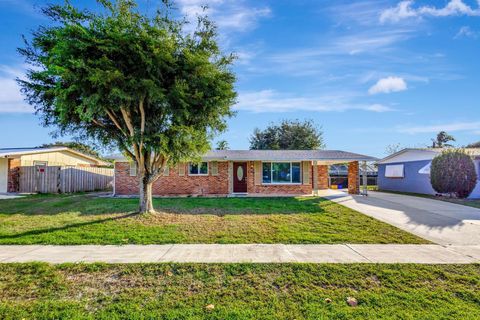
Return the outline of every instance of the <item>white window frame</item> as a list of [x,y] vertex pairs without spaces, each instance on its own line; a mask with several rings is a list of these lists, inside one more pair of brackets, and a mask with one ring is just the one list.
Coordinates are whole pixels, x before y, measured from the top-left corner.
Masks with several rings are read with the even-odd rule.
[[[386,165],[384,174],[385,178],[398,179],[403,179],[405,176],[405,171],[404,164],[394,164],[392,165]],[[401,172],[402,173],[397,173],[397,172]]]
[[48,161],[46,161],[34,160],[33,162],[33,166],[37,167],[38,166],[42,166],[47,167],[48,165]]
[[130,161],[129,164],[129,176],[134,177],[136,177],[138,173],[138,167],[135,161]]
[[207,173],[191,173],[191,162],[188,163],[188,176],[208,176],[209,174],[209,162],[203,161],[198,163],[198,169],[200,169],[200,165],[203,163],[206,163],[207,165]]
[[[262,161],[262,185],[302,185],[303,176],[303,172],[302,163],[301,161]],[[273,182],[273,163],[289,163],[290,165],[290,182]],[[297,163],[299,164],[300,172],[300,182],[292,182],[293,177],[292,170],[292,165],[293,163]],[[270,163],[270,181],[272,182],[264,182],[263,179],[263,164],[266,163]]]

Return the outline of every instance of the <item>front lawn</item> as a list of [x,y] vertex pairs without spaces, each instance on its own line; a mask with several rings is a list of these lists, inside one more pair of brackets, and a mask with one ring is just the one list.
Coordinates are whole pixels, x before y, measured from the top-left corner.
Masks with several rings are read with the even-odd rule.
[[[0,268],[0,319],[217,319],[477,319],[480,312],[480,265],[407,265],[341,264],[336,265],[286,264],[137,264],[130,265],[78,264],[55,265],[41,264],[2,264]],[[354,297],[359,304],[355,308],[346,303],[347,297]]]
[[303,198],[180,198],[154,199],[154,208],[163,213],[140,216],[134,214],[138,203],[138,199],[101,198],[86,194],[75,195],[37,195],[19,199],[0,200],[0,244],[155,244],[178,243],[428,243],[428,241],[325,199],[309,197]]

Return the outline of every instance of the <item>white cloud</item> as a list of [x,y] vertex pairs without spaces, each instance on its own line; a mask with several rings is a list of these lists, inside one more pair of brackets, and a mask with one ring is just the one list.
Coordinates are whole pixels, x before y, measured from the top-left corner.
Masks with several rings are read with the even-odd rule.
[[309,111],[314,112],[341,112],[349,110],[360,110],[374,112],[381,112],[394,111],[390,107],[378,104],[355,104],[350,102],[349,98],[345,98],[342,94],[329,96],[314,97],[296,96],[291,94],[281,93],[274,90],[262,90],[253,92],[244,92],[239,94],[239,99],[238,103],[234,108],[238,110],[260,113]]
[[473,31],[470,27],[466,26],[462,26],[457,33],[454,38],[456,39],[464,37],[469,38],[477,38],[478,36],[478,32]]
[[405,19],[412,18],[420,18],[424,16],[442,17],[451,16],[458,16],[462,15],[473,16],[480,16],[480,0],[477,0],[477,8],[473,8],[461,0],[450,0],[443,8],[438,8],[431,6],[423,6],[416,8],[413,7],[415,1],[411,0],[405,0],[398,3],[397,6],[389,8],[381,12],[380,17],[380,23],[391,22],[398,22]]
[[390,76],[390,77],[383,78],[377,81],[378,82],[374,85],[368,90],[369,94],[373,95],[375,94],[382,93],[386,93],[397,92],[407,90],[407,84],[403,78]]
[[433,133],[441,131],[453,132],[462,131],[467,131],[478,132],[480,129],[480,121],[474,121],[472,122],[459,122],[447,123],[436,125],[409,126],[403,127],[397,127],[397,131],[401,133],[413,134],[424,133]]
[[20,89],[15,79],[22,76],[23,74],[22,70],[9,67],[4,65],[0,65],[0,113],[29,113],[33,112],[33,108],[24,102],[24,98],[20,92]]
[[[244,1],[238,0],[178,0],[177,2],[180,10],[190,21],[194,23],[198,15],[207,14],[219,27],[223,31],[246,31],[255,27],[258,19],[269,16],[271,13],[270,7],[252,7],[244,4]],[[208,8],[204,9],[205,5]]]

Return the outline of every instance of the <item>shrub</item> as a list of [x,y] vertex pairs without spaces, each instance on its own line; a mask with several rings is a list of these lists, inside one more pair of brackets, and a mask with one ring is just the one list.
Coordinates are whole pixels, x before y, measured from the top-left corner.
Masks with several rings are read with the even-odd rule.
[[468,197],[475,187],[477,180],[477,176],[474,163],[471,158],[464,150],[458,149],[446,150],[432,160],[430,177],[432,186],[435,191],[439,193],[448,193],[456,196],[459,198],[464,198]]

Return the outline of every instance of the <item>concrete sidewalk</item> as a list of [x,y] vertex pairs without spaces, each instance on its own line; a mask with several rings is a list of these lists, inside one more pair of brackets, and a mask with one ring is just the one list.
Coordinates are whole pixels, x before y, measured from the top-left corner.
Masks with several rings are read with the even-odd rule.
[[327,245],[294,245],[272,244],[178,244],[173,245],[125,245],[119,246],[107,245],[103,246],[93,245],[68,246],[32,245],[12,245],[0,246],[0,263],[24,262],[39,261],[53,263],[80,262],[133,263],[174,262],[209,263],[238,263],[242,262],[263,263],[286,263],[291,262],[314,263],[414,263],[437,264],[449,264],[480,263],[480,245],[472,246],[409,245],[381,244],[349,244]]

